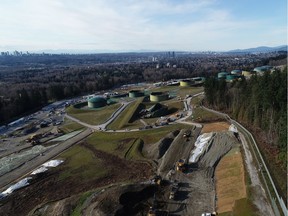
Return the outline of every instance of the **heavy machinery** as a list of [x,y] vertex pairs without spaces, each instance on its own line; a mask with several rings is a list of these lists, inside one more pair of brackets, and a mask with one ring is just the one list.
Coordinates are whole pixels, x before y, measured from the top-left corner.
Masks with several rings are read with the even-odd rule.
[[171,186],[171,190],[169,195],[169,199],[174,200],[178,191],[178,185],[179,184],[175,183]]
[[186,138],[190,136],[191,134],[191,129],[190,131],[189,129],[185,131],[183,135],[184,138]]
[[185,159],[178,159],[180,160],[176,162],[176,170],[179,171],[184,172],[186,170]]
[[42,136],[42,134],[32,134],[27,140],[26,138],[26,142],[31,143],[33,145],[39,144],[39,140]]
[[147,216],[156,216],[156,210],[152,209],[154,208],[152,207],[151,206],[148,212]]
[[161,185],[162,181],[162,177],[158,175],[157,175],[152,179],[155,184],[160,185]]

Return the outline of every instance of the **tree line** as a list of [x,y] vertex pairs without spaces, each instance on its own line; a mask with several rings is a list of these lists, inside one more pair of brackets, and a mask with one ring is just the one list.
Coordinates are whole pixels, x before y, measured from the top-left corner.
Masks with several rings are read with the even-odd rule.
[[225,80],[219,80],[213,77],[207,78],[204,87],[206,96],[205,101],[206,105],[218,110],[220,110],[228,114],[246,127],[252,132],[267,163],[266,164],[269,168],[271,174],[282,197],[287,198],[287,183],[283,177],[287,174],[286,166],[287,168],[287,66],[283,71],[277,70],[272,73],[267,72],[260,76],[258,75],[253,75],[249,80],[243,79],[239,81],[227,84]]
[[272,73],[266,72],[262,75],[253,75],[248,81],[244,78],[240,81],[228,83],[224,80],[219,80],[213,77],[207,78],[205,82],[205,101],[207,105],[214,108],[214,109],[221,110],[229,114],[235,119],[244,124],[254,128],[258,128],[264,133],[261,133],[263,140],[270,145],[278,150],[278,159],[281,160],[284,165],[287,163],[287,66],[283,71],[277,70]]

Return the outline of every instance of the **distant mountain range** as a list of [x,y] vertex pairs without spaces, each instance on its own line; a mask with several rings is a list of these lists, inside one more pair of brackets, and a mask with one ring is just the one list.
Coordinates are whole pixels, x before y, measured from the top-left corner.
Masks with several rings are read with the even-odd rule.
[[254,48],[242,49],[238,49],[227,51],[230,53],[259,53],[272,52],[283,51],[287,51],[287,45],[282,45],[280,46],[272,47],[262,46]]

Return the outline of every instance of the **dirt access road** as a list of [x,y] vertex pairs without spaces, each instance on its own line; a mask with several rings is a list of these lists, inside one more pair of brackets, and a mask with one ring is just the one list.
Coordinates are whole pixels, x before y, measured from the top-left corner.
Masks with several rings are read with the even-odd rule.
[[[214,169],[217,163],[223,155],[224,155],[231,149],[233,145],[239,145],[239,142],[231,132],[221,132],[213,133],[210,147],[204,155],[199,159],[198,166],[187,166],[186,171],[182,172],[175,170],[175,164],[180,159],[188,160],[190,152],[194,148],[194,144],[199,134],[201,129],[194,127],[191,134],[192,134],[188,139],[183,137],[185,130],[181,130],[180,132],[171,144],[169,148],[161,159],[159,159],[157,174],[163,176],[161,177],[169,182],[170,186],[163,188],[156,199],[158,203],[161,203],[161,208],[169,211],[169,215],[194,216],[192,215],[198,216],[205,212],[211,212],[215,211],[215,198],[216,196],[214,180]],[[168,199],[174,182],[178,189],[173,199]]]

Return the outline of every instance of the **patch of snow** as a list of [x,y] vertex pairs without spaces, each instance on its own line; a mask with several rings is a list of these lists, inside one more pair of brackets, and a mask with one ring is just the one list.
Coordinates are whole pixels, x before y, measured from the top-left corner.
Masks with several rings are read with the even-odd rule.
[[61,160],[51,160],[41,165],[44,167],[56,167],[65,161]]
[[35,175],[41,173],[42,173],[48,170],[48,168],[47,167],[43,167],[43,166],[35,170],[31,173],[31,175]]
[[12,191],[14,191],[21,188],[26,186],[29,185],[29,180],[33,179],[31,178],[33,177],[29,177],[25,178],[21,180],[15,184],[12,185],[0,194],[0,198],[3,197],[5,197],[10,194],[14,192]]

